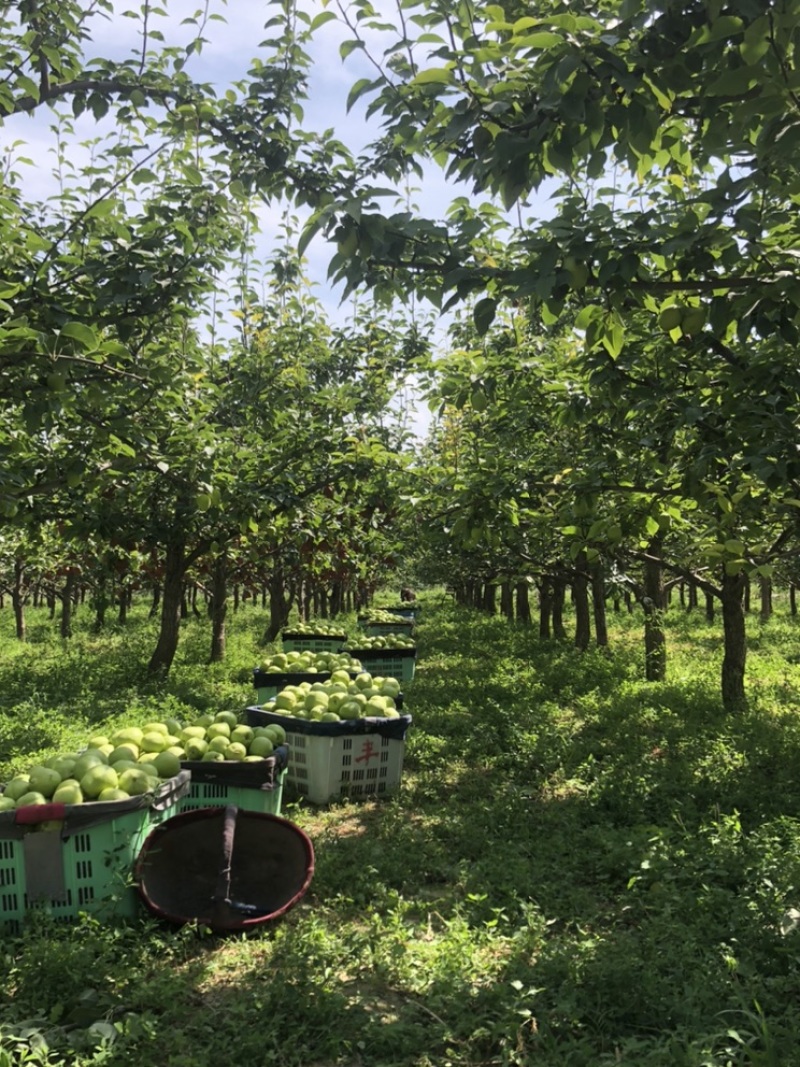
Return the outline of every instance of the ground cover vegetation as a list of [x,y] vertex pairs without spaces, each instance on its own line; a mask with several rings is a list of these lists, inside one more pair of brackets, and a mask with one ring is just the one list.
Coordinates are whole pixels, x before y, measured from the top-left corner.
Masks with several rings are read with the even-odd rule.
[[[2,941],[4,979],[0,999],[0,1061],[10,1065],[187,1064],[322,1064],[415,1067],[527,1064],[788,1065],[796,1062],[800,897],[800,740],[795,709],[800,689],[797,625],[782,596],[770,621],[751,620],[749,708],[735,717],[725,712],[719,696],[720,628],[674,601],[665,618],[671,665],[669,681],[646,681],[639,652],[641,617],[623,610],[612,615],[610,647],[576,650],[571,639],[540,638],[536,628],[457,604],[441,589],[422,595],[416,676],[404,689],[415,722],[409,733],[401,792],[392,799],[314,807],[286,793],[284,809],[314,840],[318,864],[309,894],[272,932],[216,939],[194,928],[177,931],[146,919],[122,926],[87,918],[63,925],[41,919]],[[13,615],[2,610],[0,745],[3,774],[113,722],[245,707],[253,698],[251,668],[263,649],[264,609],[251,603],[232,614],[226,663],[207,663],[206,625],[190,615],[168,679],[149,677],[136,653],[149,647],[156,627],[144,604],[136,604],[125,626],[94,632],[89,611],[79,611],[72,640],[64,643],[46,607],[34,611],[26,644],[13,640]]]
[[[269,4],[266,39],[240,79],[222,94],[190,74],[221,10],[201,8],[173,40],[168,5],[121,12],[111,1],[37,0],[1,14],[3,163],[0,173],[0,623],[4,627],[0,764],[5,772],[116,717],[245,706],[253,670],[289,620],[355,619],[382,582],[450,590],[424,604],[404,789],[395,802],[288,810],[315,835],[321,859],[310,899],[270,938],[216,943],[196,931],[115,930],[87,921],[67,930],[41,925],[8,942],[1,1056],[10,1062],[180,1063],[415,1064],[793,1064],[797,957],[796,550],[800,504],[797,250],[800,167],[798,0],[559,4],[403,0],[394,14],[367,1]],[[335,25],[362,70],[348,102],[380,124],[380,135],[358,158],[328,132],[304,129],[303,105],[314,37]],[[333,244],[329,275],[358,301],[346,328],[329,323],[304,278],[304,254],[320,236]],[[434,164],[461,186],[445,219],[423,219],[407,191]],[[55,187],[37,198],[20,123],[49,116]],[[445,350],[432,362],[420,320],[390,303],[420,297],[456,316]],[[411,442],[396,397],[413,374],[438,417],[423,448]],[[98,24],[110,16],[129,20],[134,50],[108,59],[95,44]],[[254,240],[264,205],[283,216],[280,246],[259,262]],[[542,221],[527,200],[546,185],[553,190],[551,217]]]

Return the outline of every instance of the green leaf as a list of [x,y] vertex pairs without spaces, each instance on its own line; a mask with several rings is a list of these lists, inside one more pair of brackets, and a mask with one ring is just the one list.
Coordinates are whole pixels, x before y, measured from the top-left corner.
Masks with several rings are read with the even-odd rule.
[[443,68],[430,68],[421,72],[412,79],[411,85],[442,84],[448,84],[452,81],[453,73],[451,68],[447,67]]
[[751,68],[745,67],[726,71],[705,89],[706,96],[727,96],[738,97],[744,95],[749,89],[753,81],[753,73]]
[[309,27],[309,32],[313,33],[323,25],[337,18],[336,14],[331,11],[323,11],[313,19]]
[[105,218],[111,215],[114,211],[116,207],[116,201],[108,199],[102,199],[93,204],[86,213],[86,218]]
[[763,16],[753,21],[745,30],[743,41],[739,47],[740,54],[747,65],[755,65],[764,56],[771,46],[770,23],[768,16]]
[[346,111],[349,112],[358,99],[372,88],[375,84],[374,80],[369,78],[361,78],[352,86],[348,94],[346,105]]
[[604,309],[598,305],[589,304],[583,307],[577,316],[575,322],[576,329],[585,331],[592,322],[604,314]]
[[69,338],[78,342],[84,349],[88,350],[97,348],[98,344],[98,338],[93,329],[83,323],[75,322],[68,322],[60,329],[60,336]]
[[560,34],[547,31],[542,31],[531,34],[524,34],[519,37],[516,43],[526,49],[543,50],[550,49],[564,44],[564,39]]
[[487,297],[478,301],[473,311],[473,318],[477,332],[482,336],[485,335],[495,318],[496,312],[496,301],[492,298]]
[[357,40],[345,40],[340,46],[340,56],[342,60],[346,59],[353,51],[364,48],[364,43]]
[[113,434],[109,434],[108,440],[109,444],[113,446],[113,450],[115,454],[125,456],[129,458],[135,458],[137,454],[134,448]]

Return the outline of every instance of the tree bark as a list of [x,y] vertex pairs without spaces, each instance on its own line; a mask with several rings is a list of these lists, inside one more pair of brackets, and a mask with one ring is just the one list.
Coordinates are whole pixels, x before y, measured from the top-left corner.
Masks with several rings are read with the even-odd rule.
[[694,582],[690,582],[688,587],[687,604],[687,611],[695,610],[698,606],[698,592],[697,587]]
[[517,621],[522,625],[527,626],[531,626],[532,618],[529,595],[529,586],[527,582],[522,581],[517,583],[515,588],[516,614]]
[[500,607],[501,614],[510,622],[514,622],[514,600],[512,586],[509,581],[504,581],[501,586]]
[[665,605],[664,578],[662,559],[662,539],[657,536],[651,540],[643,569],[643,591],[642,602],[644,613],[645,678],[649,681],[663,681],[666,677],[667,657],[665,636],[662,625],[662,616]]
[[577,570],[572,580],[573,601],[575,612],[575,632],[574,641],[575,647],[582,651],[588,649],[591,638],[591,629],[588,591],[589,587],[588,575],[584,569],[585,562],[582,553],[576,561]]
[[14,565],[14,581],[11,593],[12,604],[14,613],[16,638],[20,641],[25,641],[27,635],[25,613],[25,589],[24,580],[25,570],[23,562],[17,558]]
[[157,581],[152,584],[152,594],[151,605],[149,613],[149,618],[155,618],[159,611],[161,600],[161,584]]
[[497,586],[492,582],[486,582],[483,587],[482,603],[482,607],[485,612],[491,615],[496,614],[496,598]]
[[77,575],[71,571],[67,575],[63,591],[61,595],[62,605],[60,624],[60,634],[62,638],[67,639],[72,637],[73,633],[72,625],[73,615],[74,598],[77,582]]
[[126,589],[120,589],[117,600],[117,625],[122,626],[127,625],[128,616],[129,600],[128,594]]
[[226,649],[226,618],[228,607],[228,562],[223,552],[213,562],[211,578],[211,596],[209,608],[211,623],[211,635],[210,662],[220,662],[224,661]]
[[721,681],[723,706],[728,712],[740,710],[746,705],[744,683],[746,661],[746,631],[745,614],[743,608],[743,596],[745,584],[745,576],[741,574],[733,576],[724,574],[722,584],[722,607],[724,634],[724,652]]
[[790,613],[791,617],[796,617],[797,613],[797,588],[794,583],[790,583],[789,588],[789,599]]
[[608,647],[608,633],[606,611],[605,586],[605,576],[602,561],[598,560],[591,566],[591,584],[593,615],[595,630],[595,639],[597,647]]
[[288,621],[290,615],[293,596],[286,591],[283,573],[279,568],[272,575],[268,582],[270,620],[262,639],[264,643],[269,643],[275,640]]
[[713,623],[715,616],[715,603],[713,595],[706,591],[705,596],[705,618],[708,623]]
[[552,580],[551,618],[553,635],[556,639],[563,640],[567,638],[567,633],[564,621],[564,606],[566,593],[567,581],[563,575]]
[[345,593],[344,582],[341,580],[335,580],[332,585],[329,604],[329,613],[331,618],[336,618],[342,612],[345,600]]
[[147,668],[149,674],[168,674],[178,647],[183,606],[185,601],[185,545],[183,541],[167,545],[161,603],[161,614],[160,631],[156,647]]
[[551,621],[553,617],[554,605],[554,584],[551,579],[544,577],[539,586],[539,636],[541,640],[546,640],[550,639],[552,633],[551,628]]
[[766,622],[772,617],[773,611],[773,586],[772,579],[768,577],[760,577],[760,618],[762,622]]

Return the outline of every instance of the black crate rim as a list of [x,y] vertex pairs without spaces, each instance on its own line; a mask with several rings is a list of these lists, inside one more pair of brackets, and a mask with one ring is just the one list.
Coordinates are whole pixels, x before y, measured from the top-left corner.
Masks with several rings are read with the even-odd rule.
[[389,739],[404,740],[407,731],[413,720],[411,715],[407,713],[393,719],[369,717],[331,722],[298,719],[267,710],[258,706],[251,706],[246,709],[247,722],[250,726],[275,724],[282,725],[287,732],[316,736],[336,737],[372,734],[376,734]]

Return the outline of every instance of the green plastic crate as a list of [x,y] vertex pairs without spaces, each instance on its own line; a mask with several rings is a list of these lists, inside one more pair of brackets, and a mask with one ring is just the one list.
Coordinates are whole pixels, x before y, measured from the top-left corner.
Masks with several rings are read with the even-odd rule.
[[353,649],[352,654],[360,660],[365,670],[374,676],[385,676],[392,677],[402,682],[412,681],[415,673],[416,655],[416,648],[400,648],[398,649]]
[[414,627],[412,620],[405,620],[398,617],[397,621],[382,623],[375,623],[369,622],[359,623],[360,627],[367,636],[382,636],[393,633],[397,634],[404,633],[410,635],[413,633]]
[[283,651],[338,652],[348,637],[345,633],[333,633],[327,636],[317,636],[299,633],[287,632],[282,633],[281,642]]
[[102,919],[134,918],[143,911],[132,878],[133,866],[151,830],[177,812],[180,799],[189,790],[190,774],[186,771],[167,781],[151,796],[113,802],[95,802],[79,805],[46,805],[47,822],[20,824],[15,811],[0,814],[0,927],[11,933],[18,933],[32,911],[42,911],[59,920],[71,920],[83,911]]
[[234,805],[242,809],[279,816],[281,812],[283,789],[287,773],[288,759],[288,748],[283,745],[276,747],[274,754],[258,763],[188,761],[182,765],[192,773],[189,791],[179,802],[179,812],[205,807],[220,807]]

